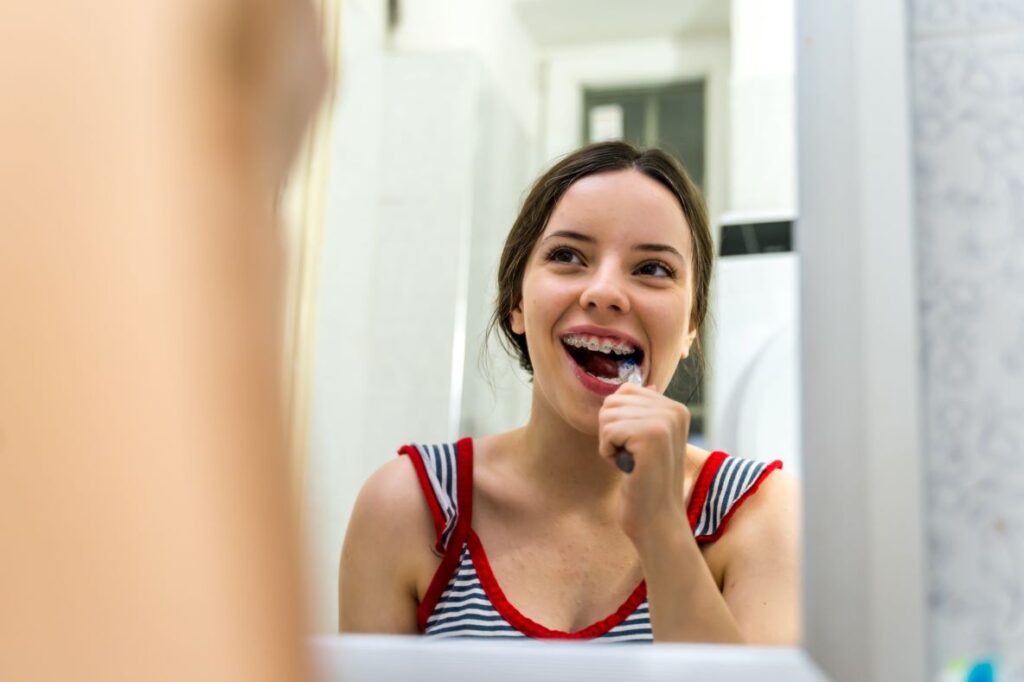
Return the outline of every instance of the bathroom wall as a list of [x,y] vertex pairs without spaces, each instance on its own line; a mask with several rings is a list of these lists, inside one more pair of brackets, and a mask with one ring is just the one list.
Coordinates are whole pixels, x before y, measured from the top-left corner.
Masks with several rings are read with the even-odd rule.
[[1024,104],[1024,4],[1018,0],[911,0],[911,65],[920,295],[923,345],[930,649],[933,678],[956,658],[1002,657],[1004,680],[1024,680],[1024,471],[1020,464],[1024,448]]
[[731,64],[730,83],[731,119],[729,172],[730,177],[728,212],[794,214],[796,205],[796,130],[794,84],[795,64],[795,0],[732,0],[731,27]]
[[[786,471],[801,476],[799,366],[798,253],[724,257],[717,260],[712,312],[710,386],[712,420],[709,431],[714,447],[742,456],[765,460],[782,459]],[[795,0],[733,0],[731,10],[731,44],[729,87],[730,108],[727,218],[726,222],[796,217]],[[724,216],[712,215],[716,223]]]
[[488,81],[497,97],[501,98],[528,135],[535,136],[540,95],[535,45],[522,24],[515,8],[516,0],[402,0],[399,6],[399,23],[390,42],[393,48],[410,52],[461,52],[474,54],[480,59]]
[[[496,51],[501,42],[486,48],[463,40],[465,26],[437,22],[411,2],[398,32],[389,36],[379,2],[348,0],[344,5],[341,71],[321,258],[309,447],[303,491],[312,630],[327,633],[337,629],[337,572],[340,549],[352,505],[363,482],[406,442],[435,442],[489,428],[492,418],[504,423],[522,417],[505,413],[527,403],[523,400],[499,404],[486,382],[462,368],[474,365],[480,346],[480,333],[492,297],[493,263],[499,251],[493,235],[506,233],[523,187],[535,170],[527,165],[535,145],[521,119],[519,105],[530,97],[513,98],[508,85],[499,88],[484,53]],[[502,365],[495,370],[498,388],[527,392],[524,382],[507,381]],[[460,426],[464,403],[473,405],[479,420]],[[436,27],[435,43],[426,40]]]
[[450,436],[479,436],[518,427],[528,421],[533,387],[519,365],[502,347],[497,332],[488,339],[485,334],[496,298],[498,263],[505,239],[534,178],[541,170],[536,164],[536,139],[519,120],[511,103],[496,82],[486,79],[481,83],[476,152],[474,160],[473,195],[465,285],[460,301],[464,308],[464,348],[461,372],[452,378],[462,386],[457,409],[451,416],[459,420]]

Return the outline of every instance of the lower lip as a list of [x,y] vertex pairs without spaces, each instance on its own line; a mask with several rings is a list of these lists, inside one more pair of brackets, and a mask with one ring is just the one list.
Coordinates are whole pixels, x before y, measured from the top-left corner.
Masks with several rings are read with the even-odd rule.
[[563,348],[575,375],[584,386],[586,388],[592,392],[602,396],[610,395],[616,392],[620,385],[608,384],[596,378],[585,371],[574,359],[567,349]]

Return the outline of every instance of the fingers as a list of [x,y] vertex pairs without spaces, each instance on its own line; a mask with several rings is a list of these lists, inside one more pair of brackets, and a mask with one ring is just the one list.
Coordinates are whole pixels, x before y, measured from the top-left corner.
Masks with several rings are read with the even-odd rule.
[[628,414],[635,412],[642,412],[648,414],[665,414],[674,419],[689,422],[690,413],[686,406],[676,401],[663,397],[653,401],[646,395],[613,394],[607,397],[599,411],[599,420],[608,415],[621,413]]
[[628,448],[629,442],[644,434],[649,429],[649,425],[644,419],[630,419],[628,420],[614,420],[602,425],[599,431],[599,454],[615,467],[614,458],[620,448],[624,447]]
[[612,410],[625,406],[634,406],[651,410],[665,409],[677,417],[683,417],[689,423],[689,410],[684,404],[658,393],[654,393],[648,389],[631,385],[628,390],[624,387],[617,392],[606,397],[602,404],[601,412]]
[[659,450],[674,451],[678,440],[684,444],[689,430],[690,412],[684,405],[643,387],[632,386],[623,388],[605,399],[598,416],[599,455],[611,461],[621,447],[642,453],[648,450]]
[[660,395],[656,387],[652,384],[641,386],[627,382],[622,384],[621,384],[613,395],[643,395],[652,393]]
[[655,405],[662,400],[669,400],[669,399],[646,388],[630,385],[628,387],[624,384],[617,392],[606,397],[602,403],[605,408],[624,404]]
[[643,396],[665,400],[671,400],[661,392],[655,384],[651,383],[644,386],[640,386],[630,383],[624,383],[617,388],[616,392],[605,398],[606,401],[615,397],[638,396]]

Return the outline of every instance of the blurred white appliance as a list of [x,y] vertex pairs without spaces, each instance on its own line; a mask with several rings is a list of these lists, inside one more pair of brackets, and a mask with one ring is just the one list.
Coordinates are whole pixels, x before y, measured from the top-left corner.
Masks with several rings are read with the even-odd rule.
[[712,385],[711,446],[737,456],[761,460],[782,459],[785,470],[799,476],[801,471],[799,381],[798,259],[792,248],[793,216],[776,215],[730,214],[721,219],[716,281],[712,311],[714,339],[711,366]]

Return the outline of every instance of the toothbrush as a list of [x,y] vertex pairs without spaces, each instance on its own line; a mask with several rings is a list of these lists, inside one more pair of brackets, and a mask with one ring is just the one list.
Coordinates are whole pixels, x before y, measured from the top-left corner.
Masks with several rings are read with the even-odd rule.
[[[634,360],[628,358],[620,365],[619,372],[619,378],[635,385],[642,385],[643,381],[640,369]],[[625,447],[620,447],[615,454],[615,462],[619,469],[625,473],[631,473],[634,468],[635,464],[634,458]]]

